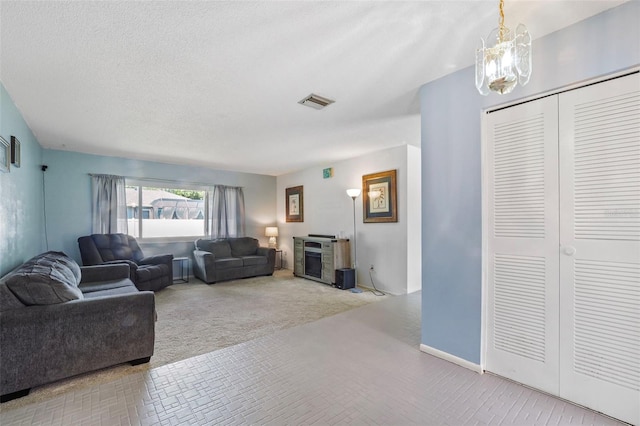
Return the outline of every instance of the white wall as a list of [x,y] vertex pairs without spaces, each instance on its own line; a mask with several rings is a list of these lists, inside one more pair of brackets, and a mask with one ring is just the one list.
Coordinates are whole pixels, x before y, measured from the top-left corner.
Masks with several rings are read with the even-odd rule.
[[[373,280],[378,289],[393,294],[402,294],[420,289],[420,265],[421,261],[420,232],[420,217],[420,148],[403,145],[337,163],[320,166],[277,177],[277,216],[279,232],[278,244],[285,254],[285,267],[293,269],[293,236],[305,236],[310,233],[336,235],[343,232],[351,240],[353,235],[353,203],[346,193],[347,188],[362,188],[362,175],[397,169],[398,223],[363,223],[362,196],[357,198],[355,205],[358,259],[357,283],[370,288],[369,265],[374,264]],[[285,223],[285,188],[300,185],[304,186],[304,223]],[[323,179],[322,169],[333,167],[333,178]],[[408,237],[409,225],[413,236]]]
[[408,196],[406,209],[407,213],[407,293],[411,293],[422,289],[422,268],[421,245],[422,208],[421,195],[421,149],[414,146],[408,146],[407,157],[407,192]]

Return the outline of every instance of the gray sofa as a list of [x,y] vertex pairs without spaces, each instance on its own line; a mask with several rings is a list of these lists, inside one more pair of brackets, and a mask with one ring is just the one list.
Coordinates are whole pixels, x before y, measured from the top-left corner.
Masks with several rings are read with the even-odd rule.
[[260,247],[257,239],[246,237],[239,238],[219,239],[199,239],[195,241],[194,260],[193,270],[194,276],[207,283],[264,275],[272,275],[275,267],[275,248]]
[[127,362],[134,365],[150,361],[154,349],[155,301],[153,292],[139,291],[129,278],[129,266],[125,264],[80,267],[62,252],[47,252],[32,258],[0,279],[0,403],[29,394],[30,388],[83,373]]

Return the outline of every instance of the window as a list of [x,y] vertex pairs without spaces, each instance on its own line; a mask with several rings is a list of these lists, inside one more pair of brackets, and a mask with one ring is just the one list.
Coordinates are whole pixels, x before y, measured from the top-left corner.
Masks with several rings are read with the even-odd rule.
[[137,238],[180,237],[195,237],[204,236],[206,232],[205,190],[175,187],[154,187],[139,185],[133,185],[127,181],[126,196],[128,227],[129,234]]

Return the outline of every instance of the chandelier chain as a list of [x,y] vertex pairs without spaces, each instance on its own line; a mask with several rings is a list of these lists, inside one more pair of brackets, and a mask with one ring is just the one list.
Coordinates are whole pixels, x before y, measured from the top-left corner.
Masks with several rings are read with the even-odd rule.
[[499,25],[499,41],[502,42],[504,41],[504,35],[505,31],[504,22],[504,0],[500,0],[499,7],[500,16]]

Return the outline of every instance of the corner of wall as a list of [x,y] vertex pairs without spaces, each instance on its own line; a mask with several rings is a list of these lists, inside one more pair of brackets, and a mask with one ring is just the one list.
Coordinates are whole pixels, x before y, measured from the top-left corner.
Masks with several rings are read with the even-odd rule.
[[[281,249],[287,252],[286,263],[290,268],[293,262],[292,237],[305,235],[312,233],[333,235],[343,231],[349,239],[353,239],[353,202],[345,193],[346,188],[361,187],[363,175],[394,169],[399,170],[398,185],[398,200],[402,209],[397,223],[364,223],[362,217],[362,197],[356,199],[355,208],[358,258],[358,284],[371,288],[368,267],[373,263],[375,272],[372,277],[376,287],[391,294],[407,294],[408,265],[407,256],[408,249],[407,236],[408,200],[419,200],[419,192],[409,195],[407,184],[410,174],[415,176],[415,164],[411,171],[408,167],[409,147],[402,145],[331,164],[313,167],[293,173],[278,176],[277,181],[278,225],[281,236],[278,240]],[[285,201],[284,196],[286,188],[300,185],[304,186],[304,223],[285,223]],[[323,167],[334,167],[334,176],[325,180],[321,174]],[[419,209],[412,209],[411,214],[417,214],[419,222]],[[416,245],[420,244],[418,235]],[[419,167],[419,153],[417,159]]]
[[422,343],[475,363],[480,362],[481,340],[482,274],[481,199],[481,156],[480,152],[481,134],[480,113],[482,108],[513,101],[628,68],[640,63],[638,12],[640,8],[640,1],[627,2],[534,41],[535,63],[531,83],[505,97],[481,97],[473,85],[473,68],[469,67],[426,84],[420,88],[422,144],[422,256],[423,260],[422,297]]

